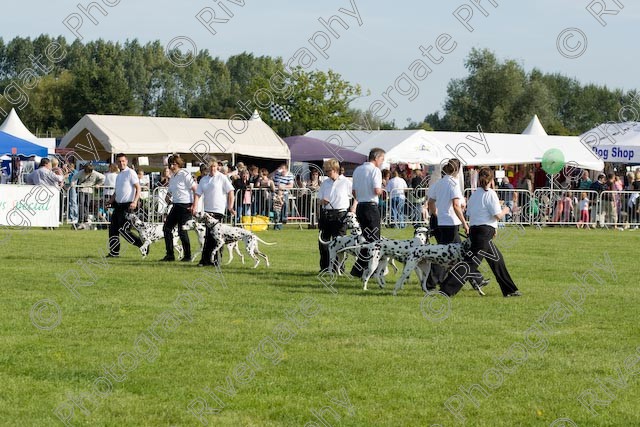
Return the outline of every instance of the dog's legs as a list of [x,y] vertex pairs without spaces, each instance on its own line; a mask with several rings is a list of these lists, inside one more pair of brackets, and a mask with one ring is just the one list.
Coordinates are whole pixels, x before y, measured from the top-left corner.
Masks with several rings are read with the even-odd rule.
[[143,259],[147,257],[148,253],[148,248],[151,243],[151,242],[147,240],[143,244],[139,249],[142,255]]
[[[252,252],[257,255],[263,258],[264,258],[267,267],[270,267],[269,261],[267,255],[263,253],[259,250],[258,242],[257,239],[253,241],[252,248]],[[258,263],[253,267],[256,268],[258,264]]]
[[238,242],[232,242],[227,245],[227,247],[229,255],[229,259],[227,263],[226,263],[227,265],[231,263],[233,259],[233,248],[236,247],[237,243]]
[[408,258],[403,270],[402,274],[396,283],[393,294],[396,295],[399,290],[401,290],[405,282],[409,277],[412,272],[416,266],[416,260]]
[[390,260],[390,265],[392,266],[394,270],[394,274],[397,274],[399,270],[396,264],[395,265],[395,260],[393,259]]

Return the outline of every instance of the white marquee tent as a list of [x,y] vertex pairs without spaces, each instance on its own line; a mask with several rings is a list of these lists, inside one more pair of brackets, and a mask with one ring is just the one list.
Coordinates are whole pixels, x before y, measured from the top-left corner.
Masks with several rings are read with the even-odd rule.
[[47,148],[49,154],[55,154],[56,142],[55,138],[39,138],[29,131],[29,130],[23,123],[16,112],[13,107],[0,127],[0,131],[19,138]]
[[69,131],[60,144],[60,148],[74,149],[79,155],[90,154],[93,149],[99,158],[105,158],[120,152],[131,155],[146,155],[178,153],[199,157],[207,154],[235,156],[239,155],[270,159],[289,160],[290,154],[287,144],[266,124],[261,120],[233,120],[190,118],[171,118],[94,115],[86,115]]
[[582,142],[588,146],[604,161],[609,162],[631,164],[640,164],[640,122],[624,122],[622,123],[610,123],[602,124],[580,136]]
[[375,146],[387,151],[386,160],[391,163],[412,163],[439,164],[444,160],[454,157],[459,158],[463,164],[475,166],[508,165],[540,163],[545,152],[553,147],[563,151],[566,162],[583,169],[600,170],[604,168],[603,162],[588,147],[581,143],[579,137],[548,136],[469,132],[440,132],[419,130],[403,131],[342,131],[310,131],[305,135],[348,148],[365,155]]

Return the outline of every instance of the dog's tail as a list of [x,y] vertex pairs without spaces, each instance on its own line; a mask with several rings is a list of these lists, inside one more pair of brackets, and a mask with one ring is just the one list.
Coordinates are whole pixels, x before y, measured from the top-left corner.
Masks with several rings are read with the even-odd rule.
[[318,236],[318,240],[321,244],[326,246],[327,245],[331,242],[331,240],[327,241],[323,241],[321,237],[321,233],[319,233]]
[[362,243],[364,244],[359,244],[351,246],[348,246],[340,249],[336,252],[339,253],[347,250],[358,249],[370,249],[374,246],[373,245],[372,243]]
[[270,245],[275,245],[278,243],[272,242],[273,243],[266,242],[257,236],[256,235],[256,239],[260,242],[266,245],[272,246]]

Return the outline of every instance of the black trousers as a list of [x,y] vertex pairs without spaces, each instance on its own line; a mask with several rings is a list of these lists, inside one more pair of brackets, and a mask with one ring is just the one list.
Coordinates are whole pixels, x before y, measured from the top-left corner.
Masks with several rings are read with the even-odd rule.
[[456,266],[450,271],[440,289],[444,293],[450,296],[455,295],[461,288],[466,280],[477,280],[477,278],[481,278],[478,267],[482,260],[486,259],[500,287],[502,292],[505,296],[518,290],[507,269],[502,254],[492,240],[496,232],[495,228],[487,225],[481,225],[470,227],[471,253],[466,255],[464,261]]
[[[345,221],[346,211],[341,212],[332,210],[327,211],[327,210],[321,208],[319,221],[318,225],[321,239],[326,242],[333,238],[340,236],[344,236],[346,234],[347,226]],[[319,242],[318,244],[320,256],[320,271],[323,271],[329,267],[329,253],[328,246]],[[345,267],[343,266],[337,266],[337,268],[342,269]]]
[[[202,256],[200,263],[204,265],[220,265],[220,263],[224,246],[215,254],[215,259],[212,260],[212,254],[214,247],[216,247],[218,243],[213,235],[212,229],[207,226],[204,245],[203,249]],[[207,212],[216,219],[221,221],[225,218],[223,214]]]
[[[374,242],[380,239],[381,230],[380,229],[381,224],[380,213],[377,204],[373,203],[358,203],[356,210],[356,216],[363,231],[363,236],[366,242]],[[351,270],[351,275],[357,277],[361,277],[366,267],[369,255],[367,250],[361,250],[355,264],[354,265]]]
[[125,239],[130,243],[138,247],[142,246],[142,242],[139,236],[131,232],[131,224],[127,221],[125,216],[129,209],[130,202],[125,203],[114,203],[114,208],[109,227],[109,255],[118,256],[120,251],[120,243],[119,234],[122,234]]
[[178,232],[184,251],[184,259],[191,258],[191,251],[188,233],[183,227],[190,218],[191,220],[191,214],[190,210],[191,204],[174,203],[172,208],[165,221],[164,227],[163,227],[166,250],[166,256],[170,258],[175,257],[174,253],[172,231],[174,227],[178,226]]
[[[459,226],[438,226],[437,215],[430,215],[430,227],[433,231],[433,234],[436,240],[437,244],[441,244],[460,243],[461,241],[459,233]],[[432,264],[429,276],[427,282],[427,289],[431,290],[436,288],[437,284],[442,283],[449,272],[442,266],[433,264]]]

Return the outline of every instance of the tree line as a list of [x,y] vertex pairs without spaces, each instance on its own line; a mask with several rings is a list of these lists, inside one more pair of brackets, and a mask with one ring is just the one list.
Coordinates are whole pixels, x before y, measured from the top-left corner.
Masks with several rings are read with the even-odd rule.
[[[165,117],[248,118],[254,109],[259,109],[263,119],[282,137],[304,133],[312,129],[350,129],[365,126],[375,129],[396,129],[395,122],[383,122],[349,104],[363,94],[362,86],[347,81],[334,71],[287,70],[281,58],[242,53],[223,60],[206,50],[199,51],[188,66],[178,66],[171,59],[182,55],[177,51],[167,52],[159,40],[142,45],[137,39],[122,43],[100,40],[83,43],[77,40],[70,44],[64,38],[42,35],[33,39],[18,37],[6,42],[0,37],[0,116],[14,106],[33,132],[39,134],[64,135],[84,114],[109,114]],[[533,114],[537,114],[550,134],[579,134],[602,122],[619,120],[619,110],[637,97],[637,91],[626,92],[592,84],[582,85],[575,79],[556,74],[546,74],[537,69],[527,72],[514,60],[499,61],[491,51],[473,49],[465,61],[469,76],[449,82],[443,112],[428,114],[422,122],[410,122],[405,128],[463,131],[475,130],[480,124],[485,132],[522,132]],[[290,122],[271,120],[268,106],[271,102],[282,105],[292,117]]]

